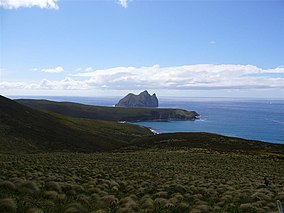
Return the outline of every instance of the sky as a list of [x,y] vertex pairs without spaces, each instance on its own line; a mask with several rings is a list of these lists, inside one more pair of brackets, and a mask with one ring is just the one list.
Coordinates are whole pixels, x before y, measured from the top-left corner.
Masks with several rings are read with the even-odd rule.
[[2,95],[28,95],[93,96],[120,96],[132,91],[136,93],[146,89],[150,92],[162,96],[207,97],[284,98],[284,0],[278,0],[177,0],[75,0],[0,0],[0,91]]

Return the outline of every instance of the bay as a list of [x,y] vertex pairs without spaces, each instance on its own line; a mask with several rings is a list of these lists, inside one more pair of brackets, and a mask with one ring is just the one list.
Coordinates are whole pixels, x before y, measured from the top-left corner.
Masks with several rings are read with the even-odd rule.
[[208,132],[231,136],[264,141],[284,144],[284,100],[259,100],[227,99],[223,98],[218,100],[210,98],[200,98],[202,99],[178,100],[162,100],[160,103],[160,107],[180,108],[197,111],[200,115],[200,119],[195,121],[180,121],[158,122],[136,122],[136,124],[146,126],[159,133],[176,132]]

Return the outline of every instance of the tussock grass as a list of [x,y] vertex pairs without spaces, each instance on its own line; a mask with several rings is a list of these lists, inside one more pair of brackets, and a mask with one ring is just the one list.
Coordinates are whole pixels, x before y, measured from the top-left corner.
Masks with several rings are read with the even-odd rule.
[[[245,203],[240,205],[240,209],[246,211],[253,211],[254,209],[253,205],[250,203]],[[274,205],[273,206],[274,208]]]
[[82,205],[79,203],[76,202],[68,204],[65,208],[64,213],[82,213],[87,212],[87,209]]
[[101,198],[101,199],[105,205],[109,207],[117,205],[119,200],[113,195],[106,195]]
[[96,211],[94,212],[96,213],[107,213],[107,211],[100,209]]
[[55,191],[46,191],[45,190],[44,195],[47,199],[56,200],[58,196],[58,193]]
[[[284,170],[284,161],[263,156],[251,155],[236,153],[221,153],[193,150],[152,149],[146,151],[107,153],[81,154],[77,153],[70,154],[65,153],[25,155],[0,155],[0,212],[50,212],[54,213],[75,212],[109,212],[114,213],[125,212],[154,213],[223,212],[247,213],[254,212],[277,212],[277,207],[275,201],[278,199],[284,202],[284,179],[282,175]],[[263,177],[268,174],[270,176],[277,176],[275,182],[266,187],[263,182]],[[11,162],[18,162],[12,165]]]
[[8,190],[15,190],[16,188],[15,184],[10,181],[1,181],[0,184],[0,188]]
[[188,212],[191,213],[201,213],[203,212],[199,209],[192,209]]
[[167,198],[168,196],[168,192],[164,191],[161,191],[154,194],[155,197],[160,197]]
[[39,188],[35,182],[29,181],[27,181],[23,183],[19,186],[19,189],[21,192],[28,193],[32,194],[35,193],[39,192]]
[[38,208],[31,208],[26,212],[29,213],[44,213],[43,210],[42,210]]
[[201,204],[203,205],[199,205],[195,207],[200,210],[202,212],[210,212],[211,208],[211,207],[205,204]]
[[59,192],[63,191],[62,190],[61,187],[59,183],[54,181],[51,181],[46,183],[46,188],[52,190]]
[[164,207],[168,204],[168,200],[164,198],[156,198],[154,201],[155,205],[159,207]]
[[13,213],[17,211],[17,206],[15,200],[10,198],[3,198],[5,199],[1,199],[0,202],[0,212]]
[[154,207],[154,202],[149,196],[148,198],[144,198],[141,203],[141,209],[148,210],[152,210]]

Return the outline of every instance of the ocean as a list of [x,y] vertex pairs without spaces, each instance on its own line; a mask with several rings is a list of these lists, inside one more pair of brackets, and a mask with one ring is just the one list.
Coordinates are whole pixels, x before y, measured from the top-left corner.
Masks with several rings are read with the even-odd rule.
[[194,110],[200,114],[200,119],[195,121],[181,121],[159,122],[137,122],[137,124],[148,127],[159,133],[174,132],[207,132],[216,133],[228,136],[241,137],[241,138],[259,140],[267,142],[278,143],[284,144],[284,100],[255,100],[233,99],[228,99],[224,98],[216,100],[209,98],[198,98],[200,99],[176,100],[160,100],[160,106],[162,107],[181,108],[189,110]]
[[[200,114],[200,119],[193,121],[180,121],[158,122],[136,122],[136,124],[148,127],[159,133],[180,132],[208,132],[248,139],[259,140],[267,142],[278,143],[284,144],[284,100],[243,99],[219,98],[159,98],[160,107],[173,108],[179,108],[189,110],[194,110]],[[52,96],[40,97],[29,96],[24,97],[14,96],[10,98],[22,98],[45,99],[57,101],[67,101],[93,105],[112,106],[120,99],[119,97],[105,98],[81,97],[56,97]]]

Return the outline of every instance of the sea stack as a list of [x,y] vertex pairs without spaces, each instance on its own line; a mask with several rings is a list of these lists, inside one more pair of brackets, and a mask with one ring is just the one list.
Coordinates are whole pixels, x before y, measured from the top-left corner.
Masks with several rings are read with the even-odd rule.
[[130,93],[120,100],[115,106],[118,107],[138,108],[144,108],[146,107],[151,108],[158,107],[158,100],[155,93],[151,96],[148,92],[147,90],[146,90],[137,95]]

